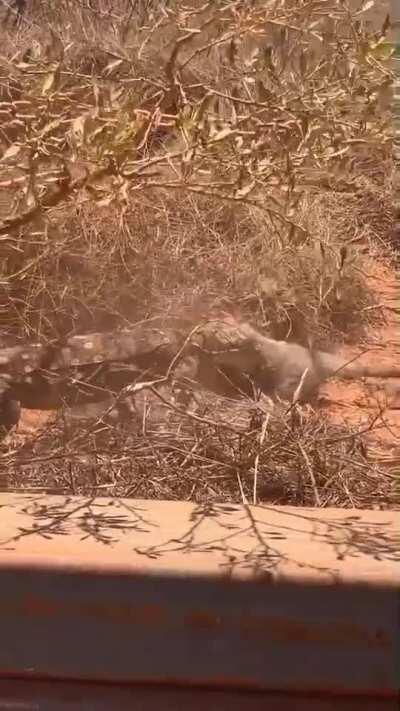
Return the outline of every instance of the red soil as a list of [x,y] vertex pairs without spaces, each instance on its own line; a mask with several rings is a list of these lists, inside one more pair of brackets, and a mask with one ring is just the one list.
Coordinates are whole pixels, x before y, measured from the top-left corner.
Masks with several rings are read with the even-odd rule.
[[[326,397],[325,406],[331,418],[337,423],[344,422],[354,427],[365,428],[376,418],[375,424],[368,435],[370,440],[377,448],[377,456],[385,458],[400,451],[400,378],[385,381],[381,379],[369,379],[365,382],[333,381],[325,386],[323,393]],[[362,350],[371,349],[361,357],[364,363],[395,364],[400,366],[400,288],[395,271],[385,265],[374,263],[367,266],[369,283],[382,305],[382,325],[370,331]],[[344,348],[343,353],[351,359],[358,353],[360,349]]]
[[[364,382],[332,381],[323,388],[321,407],[325,409],[333,422],[348,424],[361,430],[367,429],[373,420],[375,422],[368,435],[374,457],[383,461],[400,453],[400,379],[392,379],[385,381],[378,379],[370,379]],[[382,306],[382,325],[370,331],[362,350],[371,349],[362,356],[364,362],[395,363],[400,364],[400,290],[396,273],[387,266],[378,263],[374,263],[367,266],[369,283],[377,294]],[[29,410],[23,410],[17,433],[24,441],[45,427],[54,416],[54,413]],[[358,353],[360,349],[348,347],[342,350],[349,360]]]

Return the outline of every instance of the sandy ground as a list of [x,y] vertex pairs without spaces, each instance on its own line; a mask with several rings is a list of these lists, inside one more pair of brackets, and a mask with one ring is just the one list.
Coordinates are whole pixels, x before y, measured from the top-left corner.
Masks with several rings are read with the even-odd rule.
[[[370,446],[370,454],[381,462],[400,455],[400,379],[392,379],[385,381],[378,379],[367,379],[363,381],[332,381],[322,388],[321,406],[335,423],[344,423],[361,430],[367,429],[374,423],[367,435]],[[363,346],[363,362],[375,363],[400,364],[400,290],[397,276],[394,270],[375,261],[366,266],[369,282],[382,304],[382,326],[370,331]],[[44,428],[49,421],[54,418],[54,413],[43,412],[32,410],[23,410],[17,431],[18,439],[25,441]],[[350,359],[360,352],[360,348],[345,348],[343,354]]]
[[[323,389],[324,401],[322,405],[334,422],[343,422],[361,429],[368,428],[373,420],[375,424],[367,434],[371,444],[371,451],[375,459],[383,462],[398,456],[400,462],[400,379],[384,382],[379,380],[364,382],[331,382]],[[382,325],[369,334],[365,346],[370,351],[362,357],[365,361],[374,362],[400,363],[400,291],[398,277],[389,267],[376,263],[368,266],[369,281],[372,287],[379,296],[383,309]],[[24,441],[45,427],[54,414],[42,412],[23,410],[17,433]],[[387,13],[390,12],[392,21],[400,19],[400,3],[383,0],[376,0],[365,15],[375,27],[380,27]],[[346,349],[345,353],[350,358],[357,353],[357,349]],[[351,4],[359,7],[363,4],[357,0],[352,0]]]
[[[363,429],[375,420],[374,426],[368,434],[371,445],[375,445],[375,456],[382,461],[400,453],[400,379],[392,379],[385,381],[378,379],[353,382],[335,381],[330,383],[323,389],[323,393],[327,398],[325,406],[333,421],[346,423]],[[398,277],[395,271],[381,264],[376,263],[367,265],[368,279],[371,287],[377,295],[382,305],[382,326],[370,331],[362,348],[368,350],[362,357],[365,363],[393,364],[400,365],[400,291]],[[350,359],[360,352],[359,349],[346,348],[343,353]]]

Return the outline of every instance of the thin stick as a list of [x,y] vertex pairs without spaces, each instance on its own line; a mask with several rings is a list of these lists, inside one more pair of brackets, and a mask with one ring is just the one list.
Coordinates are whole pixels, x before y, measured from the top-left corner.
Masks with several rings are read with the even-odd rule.
[[313,470],[312,465],[308,456],[302,445],[298,442],[298,446],[302,454],[306,464],[310,479],[314,494],[315,502],[318,507],[321,507],[321,501],[318,490]]
[[248,503],[243,487],[239,472],[236,472],[238,483],[242,499],[243,504],[248,507],[249,504]]
[[255,458],[254,467],[253,492],[253,504],[256,505],[257,503],[257,490],[258,476],[259,462],[262,445],[264,444],[265,438],[270,417],[269,412],[265,417],[262,426],[259,443],[259,448],[257,454]]

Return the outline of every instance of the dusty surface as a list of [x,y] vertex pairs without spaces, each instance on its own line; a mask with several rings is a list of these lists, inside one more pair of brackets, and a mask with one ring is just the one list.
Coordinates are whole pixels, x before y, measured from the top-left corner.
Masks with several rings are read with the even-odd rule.
[[328,508],[301,508],[286,506],[256,508],[252,514],[246,506],[217,504],[210,510],[191,502],[117,499],[105,497],[89,503],[86,497],[72,497],[62,495],[37,497],[20,494],[1,494],[2,515],[0,521],[0,562],[8,560],[20,565],[24,559],[51,560],[53,566],[81,567],[82,563],[97,570],[131,570],[154,574],[173,571],[188,576],[193,573],[243,579],[256,578],[263,574],[278,582],[283,580],[351,583],[400,583],[400,568],[398,564],[397,513],[387,511]]
[[23,440],[27,439],[39,431],[44,429],[49,422],[54,419],[55,413],[35,410],[22,409],[20,421],[16,429],[16,434]]
[[[368,435],[369,441],[377,448],[371,452],[378,458],[384,460],[400,452],[400,379],[392,379],[384,381],[380,379],[370,379],[362,382],[331,382],[324,388],[323,395],[326,395],[325,407],[335,422],[341,422],[364,429],[374,423]],[[363,356],[363,362],[397,364],[400,358],[400,292],[398,278],[394,270],[381,264],[374,263],[367,266],[368,279],[371,287],[375,291],[382,306],[382,325],[376,329],[371,330],[363,346],[363,350],[369,349]],[[346,348],[343,353],[350,358],[359,352],[359,349]]]
[[[400,452],[400,379],[382,380],[378,378],[355,382],[337,381],[331,382],[323,388],[321,406],[336,423],[344,423],[361,430],[371,428],[367,435],[371,446],[370,454],[380,460],[391,459]],[[398,363],[400,358],[400,289],[395,271],[382,264],[370,262],[366,268],[369,282],[382,305],[382,325],[371,331],[362,346],[363,351],[368,350],[363,356],[363,362]],[[46,427],[49,422],[54,419],[55,413],[33,410],[23,410],[16,433],[19,439],[25,441]],[[343,352],[350,359],[360,352],[359,348],[345,348]]]

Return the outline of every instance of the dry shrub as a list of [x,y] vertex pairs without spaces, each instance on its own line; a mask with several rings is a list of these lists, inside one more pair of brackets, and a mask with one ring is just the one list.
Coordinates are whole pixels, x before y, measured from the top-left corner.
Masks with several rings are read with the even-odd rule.
[[97,208],[89,204],[78,210],[65,211],[43,236],[38,235],[35,246],[21,239],[21,248],[9,257],[8,265],[23,277],[9,278],[4,306],[8,328],[18,330],[23,323],[25,335],[55,338],[76,330],[81,332],[130,324],[147,316],[161,313],[189,311],[204,315],[209,311],[223,309],[239,312],[276,337],[286,338],[307,344],[309,335],[320,345],[326,345],[346,334],[356,337],[355,327],[365,325],[372,313],[367,307],[373,303],[351,249],[343,264],[341,250],[343,246],[334,229],[336,214],[331,214],[332,236],[327,235],[327,210],[322,210],[319,198],[307,199],[303,223],[308,223],[310,237],[293,239],[271,230],[269,221],[254,207],[240,206],[233,211],[230,206],[211,199],[194,196],[186,198],[157,191],[139,199],[122,218],[112,206]]
[[[378,313],[360,267],[360,249],[386,244],[392,220],[390,198],[393,171],[389,100],[391,79],[386,41],[387,23],[374,33],[339,0],[311,5],[305,2],[167,2],[90,2],[37,0],[19,28],[6,30],[1,61],[0,197],[0,328],[4,338],[62,338],[67,333],[119,327],[153,315],[174,312],[201,315],[222,309],[240,313],[276,337],[328,346],[334,341],[357,338]],[[254,459],[256,434],[232,444],[226,431],[195,426],[190,418],[149,441],[139,433],[108,434],[110,457],[96,460],[96,476],[104,487],[127,447],[130,453],[122,466],[124,483],[115,485],[115,493],[164,497],[237,498],[241,461]],[[286,441],[290,421],[278,418],[269,424],[276,460],[265,468],[265,482],[284,480],[281,499],[297,503],[319,503],[306,472],[316,472],[320,502],[363,505],[373,489],[374,474],[366,478],[366,493],[355,492],[360,470],[344,462],[342,444],[332,446],[330,459],[317,452],[329,436],[327,425],[311,415],[295,432],[290,448]],[[211,484],[198,467],[208,451],[213,472],[222,467],[222,484]],[[86,491],[87,465],[78,464],[69,486]],[[47,479],[64,487],[64,454]],[[44,481],[44,469],[29,468],[29,481]],[[193,449],[187,475],[178,476],[178,468]],[[52,434],[43,440],[52,461]],[[154,477],[153,468],[158,460],[164,475]],[[248,472],[243,478],[244,493],[248,496]]]
[[[60,417],[34,440],[19,449],[18,456],[12,451],[2,456],[2,467],[7,473],[9,487],[22,490],[80,494],[90,496],[101,494],[149,499],[153,498],[190,500],[200,503],[221,502],[278,503],[306,506],[370,507],[395,505],[394,477],[389,472],[368,461],[368,447],[361,433],[332,425],[319,412],[294,410],[270,416],[263,406],[248,402],[235,403],[221,398],[197,395],[197,409],[181,413],[165,390],[161,401],[150,392],[138,401],[131,419],[122,426],[113,424],[100,408],[85,423],[81,412],[73,417]],[[364,432],[377,425],[372,420],[365,423]]]

